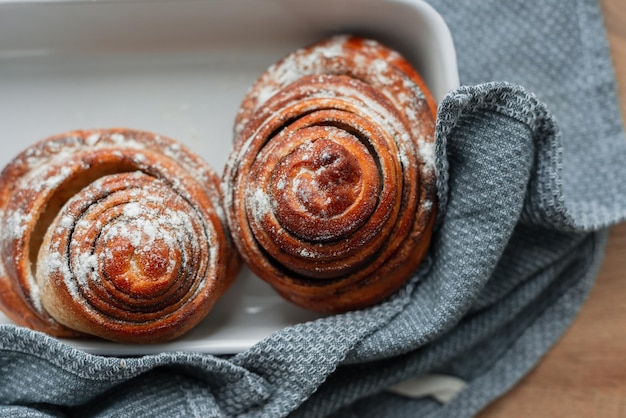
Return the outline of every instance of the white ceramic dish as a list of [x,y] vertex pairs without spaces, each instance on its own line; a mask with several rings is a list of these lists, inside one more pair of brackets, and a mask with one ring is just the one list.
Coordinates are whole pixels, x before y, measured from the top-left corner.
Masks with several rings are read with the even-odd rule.
[[[26,146],[49,135],[75,129],[122,126],[148,130],[178,139],[202,156],[220,173],[230,149],[232,121],[243,96],[256,77],[277,59],[297,48],[339,32],[364,34],[382,41],[405,55],[421,73],[437,100],[458,84],[455,54],[450,34],[443,20],[431,7],[420,1],[349,1],[325,0],[307,1],[281,0],[267,1],[243,0],[183,1],[12,1],[0,0],[0,125],[1,167]],[[244,269],[237,281],[206,319],[192,331],[174,342],[155,345],[130,345],[91,340],[86,341],[64,340],[70,344],[91,353],[111,355],[133,355],[182,350],[213,353],[232,353],[244,350],[278,329],[318,317],[282,300],[265,284]],[[0,324],[10,322],[0,313]]]

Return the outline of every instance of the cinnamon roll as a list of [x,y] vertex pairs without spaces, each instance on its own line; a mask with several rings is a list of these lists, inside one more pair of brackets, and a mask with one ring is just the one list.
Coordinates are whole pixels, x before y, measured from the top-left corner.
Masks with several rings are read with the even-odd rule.
[[230,239],[220,202],[219,177],[198,157],[185,147],[171,139],[145,132],[123,129],[70,132],[43,140],[22,152],[0,173],[0,307],[15,323],[61,337],[90,334],[111,340],[125,342],[158,342],[170,340],[186,332],[205,317],[236,275],[239,265],[239,258]]
[[235,243],[251,270],[268,282],[285,298],[303,307],[322,312],[341,312],[369,306],[388,296],[402,285],[420,264],[428,249],[436,213],[436,186],[434,156],[435,103],[419,75],[401,55],[372,40],[347,36],[338,36],[290,54],[269,68],[254,84],[244,99],[236,119],[234,146],[223,175],[224,204]]

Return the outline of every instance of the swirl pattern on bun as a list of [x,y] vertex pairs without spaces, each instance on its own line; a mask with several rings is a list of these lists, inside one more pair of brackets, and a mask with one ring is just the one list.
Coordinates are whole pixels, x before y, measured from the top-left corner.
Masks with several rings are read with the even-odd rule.
[[16,323],[57,336],[76,336],[89,334],[120,342],[160,342],[170,340],[188,331],[207,315],[215,302],[224,292],[238,271],[239,259],[228,233],[220,200],[219,177],[202,160],[176,141],[151,133],[126,129],[69,132],[46,139],[26,149],[5,168],[0,177],[0,307]]
[[436,185],[434,159],[435,104],[419,75],[402,56],[373,40],[347,36],[337,36],[288,55],[262,74],[244,99],[236,120],[234,146],[223,175],[224,205],[235,243],[249,267],[287,299],[303,307],[322,312],[340,312],[369,306],[390,295],[406,281],[421,262],[428,249],[436,213]]

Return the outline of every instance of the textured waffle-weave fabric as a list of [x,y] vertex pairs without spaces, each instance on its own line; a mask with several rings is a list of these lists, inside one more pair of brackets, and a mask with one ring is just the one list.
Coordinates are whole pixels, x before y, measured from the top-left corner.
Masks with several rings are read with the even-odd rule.
[[[615,81],[599,6],[595,0],[506,0],[429,0],[450,26],[457,50],[462,87],[449,93],[439,106],[437,129],[437,154],[440,213],[429,257],[409,283],[385,302],[368,309],[330,317],[281,330],[242,353],[227,358],[191,353],[171,353],[129,358],[102,357],[85,354],[45,335],[13,326],[0,326],[0,415],[32,417],[140,417],[300,416],[305,417],[456,417],[471,416],[515,384],[556,341],[575,316],[593,284],[602,258],[608,227],[626,218],[626,142],[618,109]],[[446,404],[429,397],[408,398],[385,390],[400,381],[431,373],[459,377],[468,385]]]

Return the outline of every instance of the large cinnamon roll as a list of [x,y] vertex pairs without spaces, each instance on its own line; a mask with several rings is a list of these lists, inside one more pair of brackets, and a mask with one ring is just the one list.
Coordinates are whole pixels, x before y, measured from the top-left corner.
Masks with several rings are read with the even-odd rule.
[[399,288],[418,266],[427,252],[436,212],[436,186],[434,160],[434,134],[436,105],[417,72],[397,53],[374,41],[356,37],[338,36],[288,55],[261,75],[243,101],[235,123],[234,147],[224,171],[223,186],[227,217],[236,245],[251,270],[268,282],[284,297],[301,306],[321,312],[340,312],[364,307],[378,302]]
[[74,336],[90,334],[121,342],[159,342],[169,340],[183,334],[205,317],[217,299],[223,294],[238,270],[239,260],[227,230],[220,201],[219,178],[202,160],[182,145],[168,138],[141,131],[117,129],[70,132],[49,138],[33,145],[14,159],[0,174],[0,308],[16,323],[57,336]]

